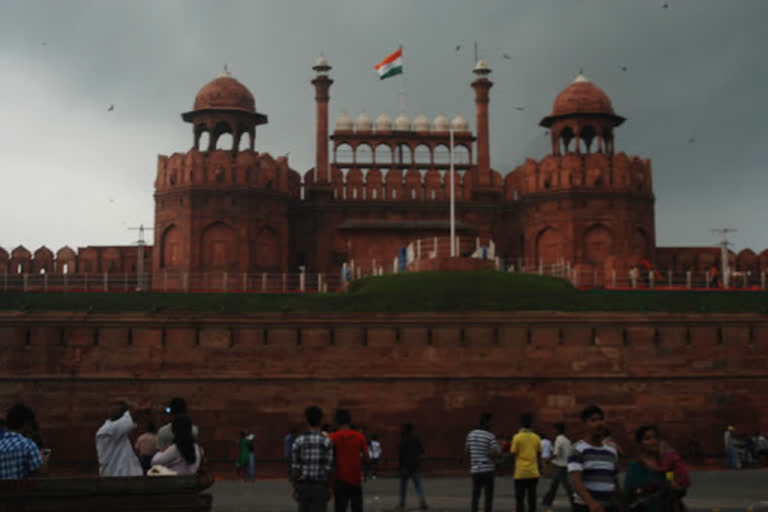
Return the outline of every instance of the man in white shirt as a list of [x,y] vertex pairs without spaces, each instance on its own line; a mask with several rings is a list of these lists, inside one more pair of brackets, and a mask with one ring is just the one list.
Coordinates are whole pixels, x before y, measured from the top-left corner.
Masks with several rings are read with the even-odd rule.
[[130,433],[136,428],[136,424],[133,420],[128,406],[124,401],[110,411],[109,417],[96,433],[95,439],[99,465],[99,475],[103,477],[134,476],[142,476],[143,472],[139,461],[133,450],[132,444],[129,438]]
[[550,488],[543,498],[542,502],[544,506],[550,507],[554,500],[559,485],[562,483],[570,503],[572,501],[573,491],[568,476],[568,457],[571,451],[571,442],[565,435],[565,426],[563,422],[559,422],[554,425],[557,434],[551,456],[551,460],[553,471]]

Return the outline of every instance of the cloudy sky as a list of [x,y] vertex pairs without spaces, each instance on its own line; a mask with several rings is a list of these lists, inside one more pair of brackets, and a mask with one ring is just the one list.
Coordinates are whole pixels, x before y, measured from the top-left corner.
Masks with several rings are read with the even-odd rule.
[[768,58],[768,2],[761,0],[474,0],[407,0],[139,1],[0,0],[0,227],[0,245],[9,250],[21,243],[32,251],[44,244],[55,251],[63,245],[129,244],[136,238],[127,227],[154,224],[153,188],[157,156],[190,149],[192,130],[178,115],[190,109],[197,90],[227,66],[254,94],[258,109],[269,116],[269,124],[257,131],[256,149],[277,156],[288,153],[291,166],[302,172],[314,164],[314,114],[311,65],[322,51],[332,65],[331,121],[344,112],[354,117],[364,109],[373,117],[384,111],[394,118],[399,108],[398,79],[378,81],[372,67],[402,43],[409,114],[461,114],[474,120],[472,89],[473,42],[478,41],[480,55],[492,67],[491,144],[492,166],[504,174],[529,157],[540,158],[549,151],[538,121],[550,111],[553,99],[581,69],[611,96],[616,111],[629,119],[616,133],[616,149],[653,160],[658,245],[709,245],[718,241],[709,228],[725,226],[739,229],[732,237],[736,248],[768,249],[768,168],[764,152],[768,138]]

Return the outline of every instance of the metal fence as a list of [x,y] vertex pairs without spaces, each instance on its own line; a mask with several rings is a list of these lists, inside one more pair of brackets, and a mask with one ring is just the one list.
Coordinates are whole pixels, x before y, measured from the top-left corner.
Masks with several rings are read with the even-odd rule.
[[[215,272],[203,273],[167,272],[138,274],[134,273],[64,274],[0,274],[0,292],[13,291],[40,292],[135,292],[140,291],[179,292],[279,293],[317,293],[336,292],[345,289],[349,281],[375,275],[393,274],[401,271],[396,263],[387,265],[379,264],[374,261],[345,265],[339,273],[245,273]],[[552,264],[537,264],[519,259],[513,260],[494,259],[498,271],[552,276],[567,280],[580,289],[651,290],[694,290],[765,291],[768,277],[765,271],[759,273],[736,271],[730,272],[726,278],[703,271],[676,272],[670,271],[605,272],[574,267],[564,261]]]
[[141,275],[134,273],[106,273],[96,274],[0,274],[0,291],[52,292],[135,292],[145,291],[180,292],[283,293],[322,293],[339,291],[342,286],[341,274],[309,273],[260,273],[256,274],[221,272],[199,273],[174,272],[146,273]]

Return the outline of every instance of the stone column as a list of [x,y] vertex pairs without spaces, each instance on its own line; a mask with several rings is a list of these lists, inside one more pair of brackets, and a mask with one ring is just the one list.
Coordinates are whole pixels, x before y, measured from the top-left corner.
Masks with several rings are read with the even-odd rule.
[[311,83],[315,86],[316,96],[315,95],[316,105],[316,161],[315,165],[316,183],[330,183],[328,152],[328,111],[329,93],[330,85],[334,82],[327,75],[319,74]]
[[483,186],[491,186],[489,139],[489,118],[488,113],[489,95],[489,91],[493,84],[487,77],[481,75],[471,84],[475,91],[477,143],[477,157],[478,185]]

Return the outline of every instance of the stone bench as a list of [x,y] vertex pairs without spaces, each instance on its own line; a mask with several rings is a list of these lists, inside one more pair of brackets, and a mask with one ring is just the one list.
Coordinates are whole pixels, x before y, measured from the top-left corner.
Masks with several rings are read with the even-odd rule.
[[24,480],[0,480],[0,512],[121,512],[125,511],[138,512],[209,512],[212,507],[212,496],[201,492],[212,483],[205,482],[196,475],[184,476],[92,478],[36,478]]

